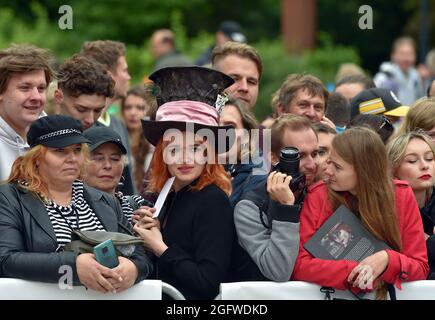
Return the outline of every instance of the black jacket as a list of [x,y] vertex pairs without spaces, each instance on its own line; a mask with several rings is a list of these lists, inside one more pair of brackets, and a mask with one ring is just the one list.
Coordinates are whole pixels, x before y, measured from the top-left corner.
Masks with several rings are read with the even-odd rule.
[[[60,277],[59,268],[64,265],[72,267],[74,284],[79,284],[76,267],[76,253],[64,251],[56,253],[57,243],[56,236],[44,204],[32,193],[13,184],[0,185],[0,277],[18,278],[44,282],[58,282]],[[85,185],[84,190],[84,197],[107,231],[126,232],[118,225],[121,224],[131,229],[131,226],[123,214],[118,202],[115,197]],[[152,271],[152,264],[142,246],[137,246],[135,252],[129,259],[137,266],[139,273],[137,282],[147,278]]]
[[227,282],[230,269],[230,262],[235,234],[232,209],[228,196],[216,185],[211,184],[198,191],[191,191],[189,185],[178,191],[170,193],[159,216],[161,220],[161,228],[163,239],[168,248],[157,260],[156,269],[158,278],[176,287],[188,299],[214,299],[218,293],[220,283]]
[[420,208],[420,211],[423,223],[425,233],[429,235],[429,237],[426,242],[428,254],[428,262],[430,267],[430,271],[428,279],[435,280],[435,236],[434,232],[435,222],[435,190],[434,188],[431,198],[426,205],[422,208]]

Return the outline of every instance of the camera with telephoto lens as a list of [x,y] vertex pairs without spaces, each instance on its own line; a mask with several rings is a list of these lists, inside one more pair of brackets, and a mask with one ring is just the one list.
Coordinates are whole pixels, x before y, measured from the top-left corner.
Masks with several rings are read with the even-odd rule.
[[292,179],[290,183],[290,188],[293,193],[302,190],[306,185],[306,179],[304,174],[299,171],[300,160],[300,156],[298,148],[293,147],[285,147],[280,150],[279,162],[276,166],[276,170],[287,175],[291,175]]

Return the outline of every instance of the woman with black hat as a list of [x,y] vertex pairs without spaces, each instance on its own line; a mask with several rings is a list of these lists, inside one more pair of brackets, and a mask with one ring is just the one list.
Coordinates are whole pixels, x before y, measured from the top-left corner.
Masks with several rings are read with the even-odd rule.
[[[157,96],[158,108],[155,121],[142,121],[145,137],[156,147],[152,161],[150,185],[152,191],[160,193],[167,180],[173,175],[172,191],[167,197],[159,217],[161,228],[148,229],[141,227],[141,221],[133,228],[143,238],[146,248],[153,252],[156,258],[156,277],[171,284],[181,291],[187,299],[213,299],[218,293],[220,283],[227,281],[230,268],[231,253],[235,234],[231,205],[228,196],[231,191],[231,182],[222,165],[217,163],[217,152],[226,152],[230,147],[226,142],[227,132],[231,127],[219,127],[219,102],[216,108],[215,103],[220,92],[234,81],[221,72],[201,67],[175,67],[161,69],[149,76],[159,88],[160,92]],[[217,134],[222,132],[222,138]]]
[[129,258],[119,257],[119,265],[112,269],[107,268],[97,262],[93,254],[86,253],[80,254],[64,250],[65,245],[70,242],[73,230],[100,230],[124,232],[120,225],[128,225],[127,219],[123,215],[119,204],[114,197],[87,186],[81,182],[82,168],[87,156],[87,139],[82,135],[80,122],[68,116],[55,115],[41,118],[33,122],[26,137],[31,148],[28,153],[15,161],[7,184],[0,186],[0,276],[46,282],[58,282],[60,277],[59,268],[66,265],[72,269],[73,282],[101,292],[119,292],[131,287],[134,283],[147,277],[153,269],[151,263],[140,245]]

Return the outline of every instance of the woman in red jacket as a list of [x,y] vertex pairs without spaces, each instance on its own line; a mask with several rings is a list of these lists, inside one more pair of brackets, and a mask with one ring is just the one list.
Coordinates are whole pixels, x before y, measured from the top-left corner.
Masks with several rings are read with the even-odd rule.
[[[369,129],[355,127],[334,138],[325,174],[327,180],[313,186],[309,191],[301,213],[300,238],[300,250],[292,278],[342,290],[349,289],[355,291],[376,289],[376,298],[386,298],[387,284],[393,284],[400,288],[400,282],[427,279],[428,265],[424,234],[418,206],[411,188],[406,182],[392,180],[384,144],[377,134]],[[358,217],[369,232],[393,248],[379,251],[359,262],[346,260],[324,260],[315,258],[304,249],[304,245],[341,204],[345,205]]]

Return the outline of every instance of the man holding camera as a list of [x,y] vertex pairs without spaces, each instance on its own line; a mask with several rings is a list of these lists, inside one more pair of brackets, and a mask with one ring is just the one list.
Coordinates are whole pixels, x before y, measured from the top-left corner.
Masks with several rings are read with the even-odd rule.
[[257,281],[262,280],[289,281],[299,250],[299,215],[305,193],[306,187],[314,183],[317,166],[315,160],[317,153],[317,136],[310,122],[306,117],[290,114],[286,114],[276,119],[271,129],[271,161],[274,165],[273,171],[269,175],[266,182],[244,195],[233,211],[238,240],[234,255],[234,268],[233,281]]

